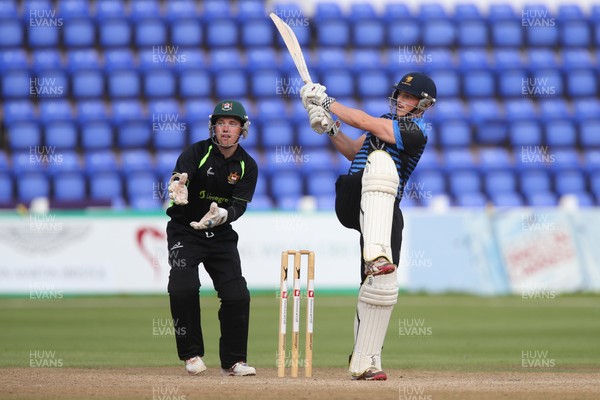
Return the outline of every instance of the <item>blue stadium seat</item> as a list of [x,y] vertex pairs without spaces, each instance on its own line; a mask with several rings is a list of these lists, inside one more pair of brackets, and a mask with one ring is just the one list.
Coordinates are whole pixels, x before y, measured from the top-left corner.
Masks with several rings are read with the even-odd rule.
[[426,3],[422,4],[419,4],[418,8],[418,12],[416,16],[422,21],[427,21],[431,19],[446,19],[450,20],[450,16],[446,12],[442,5],[439,3]]
[[255,194],[252,199],[252,200],[248,205],[248,210],[255,211],[269,211],[273,209],[274,205],[272,199],[268,195],[260,194]]
[[329,138],[325,135],[320,135],[316,133],[312,130],[307,122],[297,124],[297,141],[300,146],[323,148],[328,146]]
[[269,18],[264,16],[260,17],[256,17],[245,20],[241,27],[241,45],[246,48],[257,47],[271,47],[274,43],[274,26],[272,22]]
[[16,0],[6,0],[8,1],[1,2],[0,5],[0,17],[17,18],[18,18],[18,8]]
[[356,79],[355,77],[357,88],[357,93],[360,98],[371,97],[388,97],[391,93],[391,85],[389,78],[385,72],[379,69],[372,69],[368,70],[365,70],[361,73],[355,73]]
[[487,173],[484,178],[484,184],[485,190],[491,198],[494,194],[503,193],[514,193],[517,189],[517,183],[515,175],[512,171],[504,170],[495,170]]
[[556,53],[552,49],[548,48],[530,48],[527,52],[528,62],[527,60],[528,67],[530,71],[534,72],[539,69],[543,69],[552,70],[558,68],[558,59]]
[[322,21],[328,19],[339,19],[343,18],[343,14],[340,6],[337,2],[329,1],[324,1],[316,4],[315,9],[314,16],[314,20],[320,23]]
[[514,69],[510,70],[499,71],[497,75],[498,85],[498,92],[501,96],[506,98],[515,97],[523,97],[524,84],[527,88],[527,83],[528,75],[526,71],[522,69]]
[[455,28],[451,21],[446,19],[434,19],[432,20],[428,20],[422,27],[422,40],[424,45],[430,47],[446,47],[455,45],[457,33]]
[[250,84],[252,96],[257,98],[274,97],[281,97],[296,98],[299,92],[299,87],[292,85],[293,81],[282,78],[280,72],[275,68],[264,68],[259,70],[255,70],[249,74],[250,76]]
[[127,15],[126,9],[125,8],[126,2],[122,0],[104,0],[96,2],[96,17],[99,22],[108,18],[123,17]]
[[587,148],[593,147],[596,148],[600,147],[600,119],[599,115],[597,119],[584,121],[580,125],[580,136],[579,140],[582,147]]
[[461,47],[487,47],[489,42],[488,37],[488,27],[483,19],[461,19],[457,21],[457,44]]
[[[59,33],[62,28],[57,27],[62,22],[57,13],[55,16],[38,16],[32,17],[36,22],[31,22],[28,26],[28,46],[32,48],[57,47],[60,42],[60,38]],[[56,10],[48,9],[40,9],[36,12],[43,13],[53,12]],[[47,14],[39,14],[43,15]]]
[[[187,16],[175,19],[172,23],[170,29],[170,35],[171,39],[170,43],[174,46],[189,47],[198,47],[202,46],[204,37],[201,22],[197,19]],[[167,2],[168,5],[173,2]]]
[[159,18],[161,15],[159,0],[138,0],[130,3],[129,15],[131,19],[136,20],[152,18]]
[[72,120],[74,115],[69,101],[64,99],[59,99],[57,100],[49,100],[43,101],[39,103],[39,115],[42,122],[62,120]]
[[141,92],[140,86],[140,78],[137,72],[133,70],[121,69],[123,70],[114,70],[107,73],[108,77],[108,93],[111,98],[132,98],[140,96]]
[[16,176],[22,173],[29,172],[36,172],[45,171],[45,166],[40,164],[43,162],[45,157],[50,158],[47,151],[42,147],[27,148],[26,150],[12,151],[11,162],[12,173]]
[[123,197],[123,190],[121,176],[116,172],[103,171],[105,172],[100,172],[90,175],[89,180],[89,187],[90,199],[95,200],[115,200]]
[[0,85],[2,88],[2,97],[6,99],[25,99],[31,96],[32,85],[31,80],[31,73],[26,69],[13,69],[2,71],[1,81]]
[[574,170],[567,170],[561,171],[554,176],[555,188],[557,193],[561,196],[567,194],[585,192],[586,190],[586,182],[584,173],[581,171],[572,169]]
[[20,175],[15,181],[17,189],[18,200],[27,204],[35,198],[42,197],[49,198],[50,190],[50,185],[46,176],[40,172],[28,172]]
[[551,166],[554,170],[558,171],[565,170],[582,170],[582,162],[579,154],[577,150],[573,148],[563,148],[561,149],[553,149],[548,151],[552,157],[552,161]]
[[523,197],[522,199],[521,195],[515,192],[499,192],[501,193],[496,193],[490,196],[493,204],[497,207],[522,207],[524,204]]
[[356,20],[352,25],[352,42],[354,46],[359,48],[370,47],[379,48],[383,42],[385,44],[385,27],[382,21],[374,17],[370,18]]
[[166,98],[174,96],[176,93],[177,88],[176,83],[176,78],[173,72],[168,68],[163,68],[148,70],[143,74],[142,81],[143,81],[144,95],[149,98]]
[[92,47],[95,45],[96,35],[96,30],[94,22],[91,18],[77,18],[75,19],[70,19],[65,22],[62,32],[63,36],[63,44],[68,47]]
[[479,151],[479,169],[484,172],[499,170],[507,170],[512,168],[513,164],[512,158],[510,152],[505,148],[492,147],[490,148],[481,148]]
[[446,96],[453,97],[459,97],[461,94],[461,83],[460,74],[456,71],[452,69],[448,68],[441,70],[435,70],[430,72],[429,75],[436,85],[438,93],[442,93]]
[[24,42],[24,34],[22,24],[16,18],[12,17],[7,17],[0,14],[0,48],[15,48],[22,47]]
[[588,119],[593,119],[597,118],[600,113],[600,99],[593,97],[588,98],[577,98],[572,100],[574,116],[582,121]]
[[65,173],[60,173],[54,176],[53,181],[53,186],[54,200],[59,201],[82,201],[86,199],[86,181],[83,175],[79,172],[63,172]]
[[338,175],[333,171],[320,170],[322,171],[316,171],[307,176],[306,175],[306,180],[307,194],[313,196],[328,196],[326,195],[335,196],[335,185]]
[[4,150],[0,150],[0,172],[9,172],[10,168],[10,165],[9,160],[5,151]]
[[[132,29],[128,21],[123,17],[117,18],[103,19],[101,23],[98,24],[98,40],[100,45],[104,48],[115,48],[119,47],[130,46],[132,41]],[[102,0],[97,7],[106,2]]]
[[165,3],[164,8],[164,14],[165,18],[171,22],[179,21],[183,21],[189,18],[194,18],[195,20],[198,16],[198,11],[195,4],[194,0],[172,0]]
[[560,44],[565,47],[582,47],[586,48],[590,46],[592,42],[591,30],[587,22],[583,19],[579,20],[573,20],[565,21],[560,24]]
[[171,99],[162,101],[156,101],[149,104],[149,110],[152,123],[153,141],[155,149],[159,150],[166,149],[178,149],[182,150],[186,144],[187,128],[187,124],[183,117],[179,111],[179,107],[176,101]]
[[542,129],[540,125],[537,121],[531,119],[529,120],[524,120],[514,121],[509,124],[509,137],[511,145],[515,147],[520,146],[538,146],[543,144],[542,135]]
[[577,69],[591,69],[595,68],[594,59],[593,61],[592,55],[589,50],[581,48],[564,48],[561,53],[563,62],[562,67],[563,71],[568,73],[572,70]]
[[206,21],[206,43],[210,48],[219,47],[233,47],[238,45],[238,27],[235,21],[231,19],[217,18]]
[[94,150],[84,153],[84,162],[86,174],[93,176],[102,172],[117,172],[118,168],[118,164],[115,153],[111,150],[101,150],[93,151]]
[[[166,24],[159,18],[148,18],[146,19],[141,19],[136,23],[134,25],[134,42],[137,47],[144,47],[163,46],[167,44],[167,33],[168,33]],[[134,5],[139,2],[133,2]]]
[[99,100],[83,101],[78,103],[78,119],[81,141],[81,145],[84,150],[107,149],[112,147],[113,143],[113,132],[112,127],[105,104]]
[[209,99],[203,98],[197,99],[192,99],[184,103],[185,117],[188,122],[200,120],[198,121],[204,122],[205,128],[209,120],[208,119],[209,115],[213,112],[215,104]]
[[286,196],[300,197],[303,193],[303,181],[301,173],[299,171],[289,170],[284,171],[280,171],[270,176],[270,187],[272,195],[278,200],[283,197]]
[[542,98],[537,101],[539,108],[539,118],[544,121],[545,120],[553,120],[559,118],[570,118],[572,114],[572,109],[564,98]]
[[214,19],[218,18],[222,18],[233,19],[233,9],[228,1],[226,2],[218,0],[206,0],[203,5],[204,6],[201,10],[201,15],[203,22],[207,22]]
[[458,147],[469,146],[472,144],[471,131],[471,127],[467,121],[459,119],[460,120],[450,120],[444,121],[436,127],[439,137],[439,144],[444,147]]
[[62,60],[61,55],[59,51],[55,49],[39,49],[32,52],[32,69],[37,72],[45,70],[54,69],[62,69],[64,66]]
[[523,98],[519,99],[515,99],[505,100],[505,111],[506,115],[510,117],[511,120],[529,120],[536,117],[537,113],[536,105],[532,100],[527,98]]
[[72,120],[61,120],[59,121],[53,121],[45,123],[45,145],[58,148],[56,149],[75,149],[77,145],[78,132],[76,122]]
[[577,98],[587,96],[598,96],[599,93],[598,88],[598,79],[592,69],[582,69],[580,70],[573,70],[566,74],[567,90],[567,94],[571,97]]
[[433,196],[446,193],[446,183],[444,175],[441,171],[435,170],[420,170],[417,168],[411,177],[411,181],[417,183],[416,185],[422,185],[422,189]]
[[62,150],[56,150],[52,148],[46,147],[48,149],[47,153],[49,153],[49,159],[51,159],[55,156],[53,160],[47,165],[45,170],[48,177],[53,177],[58,174],[71,172],[80,173],[82,172],[82,165],[80,156],[74,149]]
[[489,54],[487,50],[483,47],[484,48],[464,48],[457,50],[458,60],[458,67],[464,74],[470,71],[475,70],[485,70],[490,69],[491,64]]
[[210,73],[205,69],[200,68],[196,69],[186,69],[179,72],[178,91],[181,96],[185,98],[198,98],[209,97],[212,92],[211,78]]
[[525,87],[525,92],[532,97],[537,97],[541,98],[546,97],[562,97],[564,94],[564,88],[562,75],[558,69],[542,68],[533,69],[532,67],[531,75]]
[[328,88],[328,94],[339,97],[354,97],[354,79],[350,70],[341,66],[335,69],[331,69],[320,74],[320,83],[324,85]]
[[155,170],[159,176],[166,176],[170,177],[175,167],[178,158],[180,154],[180,150],[165,150],[156,153],[155,158]]
[[495,97],[495,79],[493,73],[484,69],[477,70],[465,71],[462,76],[462,92],[466,98],[480,97],[487,98]]
[[492,52],[493,60],[493,66],[497,72],[501,72],[507,70],[524,69],[526,66],[523,56],[518,48],[509,47],[507,48],[497,48]]
[[[589,149],[584,152],[584,162],[585,168],[588,172],[593,173],[600,171],[600,149]],[[2,168],[0,165],[0,171]],[[1,166],[1,161],[0,164]]]
[[529,26],[524,29],[526,37],[526,42],[529,47],[554,47],[558,42],[559,32],[558,27],[538,26]]
[[421,42],[421,27],[417,21],[408,17],[398,18],[390,21],[387,26],[387,44],[390,46],[413,46]]
[[458,193],[455,197],[455,205],[459,207],[470,208],[481,208],[487,206],[487,200],[486,196],[479,192],[471,192],[469,193]]
[[495,20],[490,17],[491,25],[491,42],[493,47],[513,47],[517,48],[523,46],[523,28],[519,19],[515,19]]
[[[138,171],[137,173],[129,176],[124,181],[127,198],[131,206],[135,208],[154,208],[154,206],[160,204],[160,184],[153,172],[147,171]],[[147,207],[149,203],[151,206]]]
[[348,45],[351,41],[350,27],[348,22],[344,18],[324,19],[319,18],[318,24],[315,17],[317,45],[321,47],[339,47]]
[[545,128],[545,144],[546,144],[552,147],[575,147],[577,144],[577,129],[570,119],[557,119],[555,120],[544,122]]
[[553,192],[548,191],[546,192],[534,192],[530,193],[525,196],[527,200],[527,205],[534,207],[554,207],[558,205],[558,200],[556,196]]
[[215,90],[217,98],[238,98],[247,95],[247,78],[244,69],[228,69],[230,70],[225,70],[213,76]]
[[600,199],[600,170],[591,173],[590,176],[590,187],[592,192],[596,197],[599,201]]
[[243,61],[243,56],[237,48],[227,47],[229,48],[219,48],[212,51],[210,55],[210,59],[211,63],[210,66],[211,72],[216,73],[220,72],[225,69],[243,69],[247,66]]
[[[473,153],[470,149],[466,148],[452,148],[447,150],[443,152],[444,164],[444,170],[448,173],[452,173],[452,171],[460,169],[477,169],[478,166]],[[429,153],[426,150],[424,154]],[[421,167],[421,160],[419,164]]]
[[307,148],[301,147],[300,149],[303,159],[300,168],[305,177],[309,180],[313,173],[321,171],[335,172],[336,170],[338,158],[327,148]]
[[120,168],[124,176],[129,176],[135,173],[147,171],[152,171],[154,167],[154,162],[153,157],[147,150],[137,149],[132,150],[126,150],[121,153],[121,159]]
[[10,174],[6,172],[0,172],[0,204],[5,203],[9,203],[13,201],[14,195],[14,186],[12,178]]
[[6,125],[7,129],[7,134],[6,132],[9,147],[12,151],[19,150],[27,150],[34,146],[39,146],[42,142],[42,135],[40,127],[36,121],[16,121]]
[[280,119],[262,119],[262,146],[269,148],[280,146],[289,146],[294,143],[294,129],[292,124],[287,120],[279,118]]
[[448,174],[449,192],[454,196],[459,193],[465,194],[463,193],[481,192],[481,180],[479,175],[476,171],[472,170],[458,170],[452,172]]
[[289,116],[289,114],[285,103],[277,99],[266,99],[256,104],[257,110],[257,119],[275,119]]

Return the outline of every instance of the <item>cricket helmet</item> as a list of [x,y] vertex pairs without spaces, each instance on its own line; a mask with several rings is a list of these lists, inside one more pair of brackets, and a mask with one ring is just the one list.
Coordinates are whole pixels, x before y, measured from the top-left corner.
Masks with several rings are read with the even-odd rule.
[[416,72],[412,72],[404,75],[398,83],[393,86],[394,90],[391,97],[391,101],[397,99],[399,92],[402,91],[409,93],[421,99],[416,107],[419,111],[424,111],[434,105],[437,97],[437,89],[435,84],[432,79],[423,73]]

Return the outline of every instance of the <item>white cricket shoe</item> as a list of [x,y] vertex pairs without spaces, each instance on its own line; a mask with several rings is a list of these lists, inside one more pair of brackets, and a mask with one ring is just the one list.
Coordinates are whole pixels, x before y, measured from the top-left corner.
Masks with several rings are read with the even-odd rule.
[[188,374],[193,375],[198,375],[207,369],[207,368],[200,356],[197,356],[192,358],[185,361],[185,366],[188,373]]
[[222,369],[221,371],[223,376],[252,376],[256,375],[256,369],[247,365],[247,363],[243,362],[238,362],[228,369]]

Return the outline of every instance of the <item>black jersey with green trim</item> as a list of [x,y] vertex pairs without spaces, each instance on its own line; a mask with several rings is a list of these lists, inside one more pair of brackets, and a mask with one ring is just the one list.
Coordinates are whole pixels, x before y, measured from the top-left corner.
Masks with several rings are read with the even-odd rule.
[[395,163],[399,178],[399,189],[396,197],[400,201],[403,195],[404,188],[416,166],[424,150],[428,140],[424,122],[422,118],[407,118],[398,120],[395,115],[388,113],[379,118],[391,119],[395,121],[394,128],[395,144],[385,142],[374,135],[370,132],[366,132],[366,137],[364,142],[351,164],[349,171],[350,175],[361,172],[365,167],[368,155],[375,150],[384,150],[391,156]]
[[216,202],[218,206],[228,210],[228,216],[227,223],[234,221],[243,214],[248,203],[252,200],[258,177],[258,169],[255,161],[239,144],[233,155],[226,159],[219,150],[217,145],[209,139],[189,145],[180,155],[175,166],[174,173],[188,173],[188,205],[171,204],[167,211],[172,220],[187,225],[193,221],[199,221],[209,210],[211,202]]

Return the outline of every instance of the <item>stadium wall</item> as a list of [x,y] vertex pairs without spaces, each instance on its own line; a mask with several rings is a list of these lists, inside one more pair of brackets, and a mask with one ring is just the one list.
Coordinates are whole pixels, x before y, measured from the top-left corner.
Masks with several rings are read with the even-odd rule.
[[[592,209],[575,211],[514,209],[502,211],[453,210],[438,214],[429,210],[412,209],[405,211],[405,228],[399,275],[400,286],[407,291],[422,291],[431,293],[460,292],[482,295],[514,294],[529,295],[583,291],[600,292],[600,250],[594,239],[600,237],[600,210]],[[3,214],[0,219],[0,294],[38,296],[46,294],[120,294],[165,293],[169,271],[165,229],[167,218],[164,214],[81,213],[67,212],[39,214]],[[280,254],[283,249],[310,249],[316,252],[316,284],[318,288],[339,290],[356,289],[359,283],[359,266],[358,233],[342,228],[333,213],[272,213],[250,212],[233,225],[240,236],[240,249],[245,275],[251,289],[277,291]],[[212,290],[212,282],[200,267],[201,283]]]

